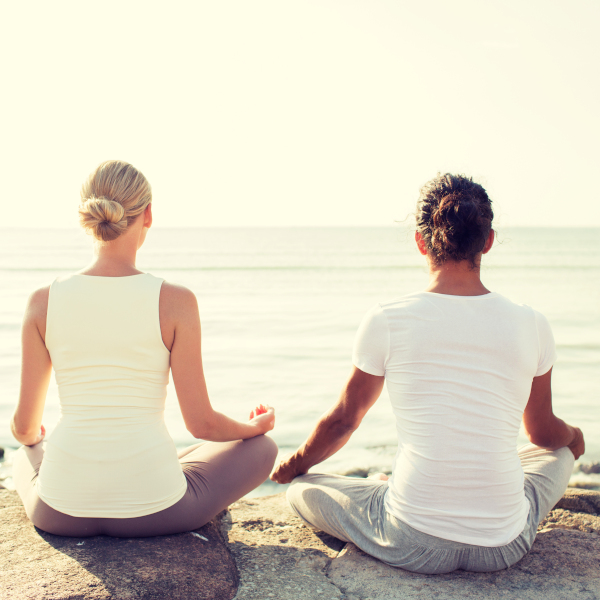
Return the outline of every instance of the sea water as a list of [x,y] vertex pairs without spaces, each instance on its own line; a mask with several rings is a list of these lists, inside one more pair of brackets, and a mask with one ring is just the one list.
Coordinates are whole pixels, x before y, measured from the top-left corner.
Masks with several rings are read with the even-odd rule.
[[[425,260],[417,251],[410,228],[403,225],[386,228],[264,228],[152,229],[139,255],[138,268],[190,288],[197,296],[201,314],[204,369],[211,401],[214,408],[242,421],[256,404],[270,404],[276,408],[276,426],[272,434],[283,455],[295,450],[304,440],[319,417],[335,402],[350,372],[353,337],[363,315],[373,304],[424,289],[429,281]],[[553,329],[559,356],[553,371],[554,413],[584,430],[587,448],[583,461],[600,460],[600,229],[538,229],[513,228],[499,231],[499,241],[483,259],[482,278],[486,286],[520,303],[531,305],[547,316]],[[10,435],[9,422],[18,394],[20,354],[20,324],[28,295],[35,289],[88,264],[92,255],[90,238],[77,230],[0,229],[0,445],[10,449],[17,445]],[[321,466],[330,472],[359,473],[390,469],[397,444],[394,421],[386,390],[345,447]],[[169,384],[165,420],[176,445],[181,448],[195,441],[184,427],[173,385]],[[50,435],[60,415],[55,380],[51,381],[43,421]],[[261,493],[276,491],[276,484],[266,483]],[[8,475],[7,468],[0,467],[0,477]],[[127,310],[116,302],[112,310]],[[527,442],[522,432],[519,442]]]

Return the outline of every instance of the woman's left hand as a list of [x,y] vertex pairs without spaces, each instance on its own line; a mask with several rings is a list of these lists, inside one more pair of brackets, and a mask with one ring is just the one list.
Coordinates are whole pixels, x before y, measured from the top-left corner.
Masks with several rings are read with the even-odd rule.
[[261,404],[251,411],[249,416],[249,420],[251,420],[260,415],[266,413],[269,407]]
[[261,404],[251,411],[249,418],[249,424],[256,428],[257,432],[255,435],[265,434],[266,433],[274,428],[275,418],[274,408],[267,405],[266,406]]

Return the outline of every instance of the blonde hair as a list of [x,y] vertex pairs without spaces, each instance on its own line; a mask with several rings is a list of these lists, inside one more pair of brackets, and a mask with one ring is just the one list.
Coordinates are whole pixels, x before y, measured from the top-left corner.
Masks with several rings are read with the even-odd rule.
[[107,242],[115,239],[125,232],[127,228],[146,208],[152,200],[152,194],[150,185],[144,175],[127,162],[114,160],[101,163],[87,179],[81,189],[81,202],[79,208],[79,218],[81,226],[97,239]]

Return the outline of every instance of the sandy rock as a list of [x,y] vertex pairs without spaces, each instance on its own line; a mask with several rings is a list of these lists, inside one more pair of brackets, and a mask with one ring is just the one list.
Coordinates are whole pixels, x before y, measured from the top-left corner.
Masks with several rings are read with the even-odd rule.
[[415,599],[458,600],[468,599],[509,600],[598,600],[600,596],[600,536],[579,531],[549,530],[538,534],[532,550],[518,563],[509,569],[492,573],[471,573],[460,571],[444,575],[419,575],[388,566],[370,557],[351,544],[333,561],[328,570],[328,575],[334,584],[347,593],[362,599],[379,600],[411,600]]
[[240,586],[235,600],[267,600],[271,598],[279,600],[339,600],[347,597],[327,578],[326,569],[345,544],[332,537],[304,526],[301,521],[290,509],[285,499],[285,494],[238,501],[230,507],[230,511],[221,520],[222,533],[229,542],[229,547],[236,561],[240,575]]
[[380,600],[428,599],[445,600],[477,599],[534,600],[600,600],[600,492],[569,489],[551,512],[541,523],[532,549],[521,561],[509,569],[492,573],[470,573],[459,571],[444,575],[418,575],[385,565],[362,552],[354,545],[348,544],[328,568],[327,573],[331,581],[342,591],[361,599]]
[[555,508],[560,508],[572,511],[600,515],[600,492],[580,489],[568,488],[562,498],[560,499]]
[[16,493],[0,489],[0,600],[152,600],[156,599],[183,600],[230,600],[235,594],[238,583],[237,569],[216,525],[212,522],[195,532],[207,540],[191,533],[140,539],[120,539],[101,536],[90,538],[72,538],[50,535],[35,529],[28,520]]
[[119,540],[103,537],[82,539],[62,538],[37,532],[28,522],[14,492],[0,491],[0,600],[72,600],[187,599],[231,599],[236,590],[237,572],[221,540],[223,535],[238,566],[240,582],[235,600],[394,600],[435,598],[439,600],[471,599],[510,600],[600,600],[600,492],[570,489],[543,522],[532,550],[516,565],[504,571],[484,574],[457,572],[439,576],[416,575],[386,565],[368,556],[352,545],[306,527],[287,505],[284,494],[238,501],[217,520],[220,532],[213,523],[197,531],[210,542],[189,534],[134,540]]
[[[600,600],[600,516],[593,513],[600,500],[600,493],[581,490],[568,490],[564,497],[541,525],[541,530],[530,553],[510,569],[494,573],[480,574],[459,571],[446,575],[430,576],[413,574],[386,565],[370,557],[351,544],[346,544],[338,554],[342,542],[304,526],[287,505],[284,494],[241,501],[231,506],[221,524],[239,568],[241,581],[236,600],[253,600],[273,598],[284,600],[308,600],[330,598],[349,600],[457,599],[550,600]],[[582,511],[569,510],[560,506],[569,506]]]
[[568,529],[577,530],[588,533],[600,533],[600,516],[590,514],[581,512],[574,512],[559,508],[555,508],[549,514],[540,524],[539,532],[554,529]]

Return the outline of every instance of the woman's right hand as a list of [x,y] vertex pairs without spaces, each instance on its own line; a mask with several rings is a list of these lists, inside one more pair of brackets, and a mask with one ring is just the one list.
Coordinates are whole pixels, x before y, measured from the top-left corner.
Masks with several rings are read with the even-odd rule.
[[580,456],[584,454],[585,450],[585,443],[583,434],[581,430],[577,427],[571,426],[574,433],[573,440],[568,446],[574,456],[576,461]]
[[249,424],[258,429],[256,435],[260,435],[266,433],[274,428],[275,420],[275,413],[274,408],[267,405],[266,406],[261,404],[250,412],[249,420]]
[[32,446],[36,445],[40,443],[44,440],[46,434],[46,430],[43,424],[40,426],[40,430],[35,440],[30,444],[26,444],[24,445]]

